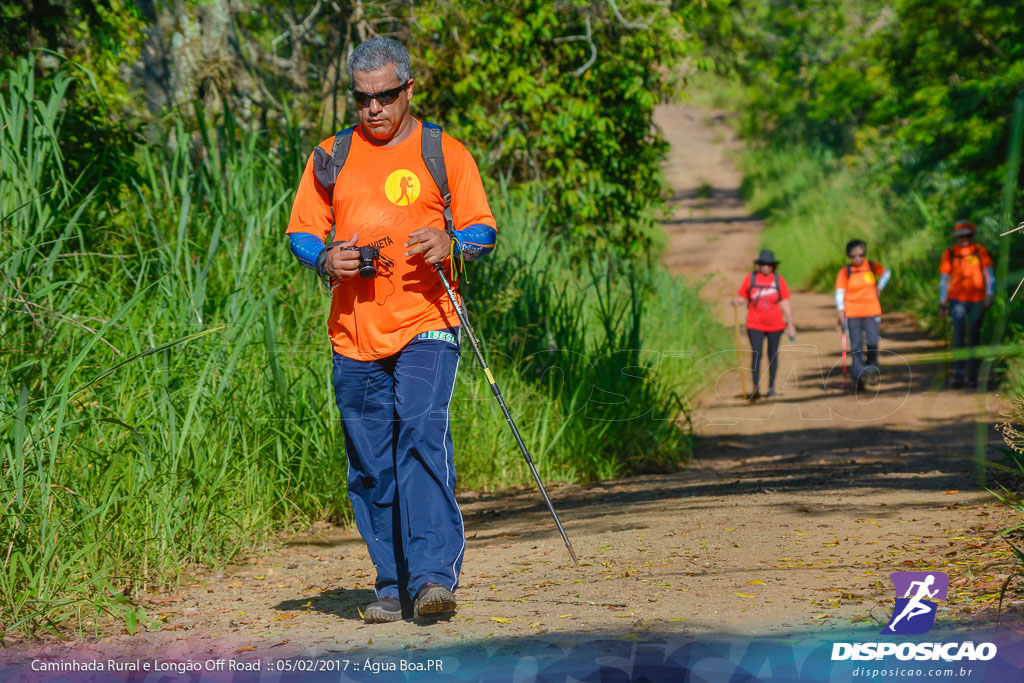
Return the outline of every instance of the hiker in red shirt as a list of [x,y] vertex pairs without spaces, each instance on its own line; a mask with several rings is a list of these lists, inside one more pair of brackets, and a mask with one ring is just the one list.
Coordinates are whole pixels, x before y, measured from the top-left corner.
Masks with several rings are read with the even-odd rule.
[[[942,316],[951,315],[953,322],[953,349],[966,347],[970,349],[980,344],[981,329],[985,311],[992,303],[995,285],[992,259],[984,246],[974,243],[973,239],[977,229],[975,224],[962,219],[954,225],[953,235],[956,240],[955,245],[945,250],[940,263],[940,312]],[[965,369],[967,370],[966,385],[973,388],[977,386],[980,359],[972,358],[968,361],[954,360],[950,384],[954,389],[965,385]]]
[[778,366],[778,349],[783,330],[793,339],[796,333],[790,303],[790,293],[783,277],[775,272],[778,264],[771,250],[762,250],[755,262],[755,270],[747,275],[732,302],[735,307],[746,303],[748,308],[746,322],[747,331],[753,352],[752,361],[753,387],[750,399],[755,401],[759,396],[760,361],[765,339],[768,347],[769,379],[768,398],[777,395],[774,387]]
[[879,295],[891,278],[891,272],[880,264],[866,259],[866,243],[858,238],[847,243],[846,250],[850,263],[838,271],[835,287],[835,298],[840,326],[848,328],[851,353],[851,373],[858,389],[863,387],[865,379],[871,378],[876,381],[880,378],[878,363],[878,346],[880,339],[880,323],[881,309]]

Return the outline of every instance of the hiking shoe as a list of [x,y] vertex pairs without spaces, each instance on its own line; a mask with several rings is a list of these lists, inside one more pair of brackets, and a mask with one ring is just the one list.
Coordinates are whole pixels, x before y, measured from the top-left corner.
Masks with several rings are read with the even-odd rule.
[[959,389],[964,387],[964,381],[962,377],[953,377],[949,383],[950,387],[954,389]]
[[368,605],[362,613],[364,622],[369,624],[374,623],[386,623],[398,621],[402,619],[402,607],[398,598],[386,597],[378,600]]
[[419,588],[414,599],[413,618],[427,618],[436,619],[450,617],[456,612],[456,601],[453,593],[442,585],[435,583],[426,583]]
[[777,396],[775,389],[773,387],[768,389],[767,397],[771,398]]

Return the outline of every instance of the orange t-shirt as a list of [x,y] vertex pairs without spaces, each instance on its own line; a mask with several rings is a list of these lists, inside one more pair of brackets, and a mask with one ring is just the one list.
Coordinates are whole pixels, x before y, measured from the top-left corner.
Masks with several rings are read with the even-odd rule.
[[939,269],[940,273],[950,275],[950,284],[947,297],[952,300],[975,302],[984,300],[986,291],[984,273],[984,269],[993,267],[993,262],[985,247],[979,244],[972,244],[964,247],[954,246],[944,251]]
[[847,275],[847,266],[842,267],[837,275],[835,289],[845,289],[845,312],[848,317],[869,317],[881,315],[881,308],[877,290],[877,279],[886,271],[880,263],[865,261],[858,267],[850,266],[850,275]]
[[[339,284],[334,290],[327,329],[334,350],[340,355],[359,360],[375,360],[399,352],[416,334],[459,326],[457,315],[433,266],[427,264],[422,254],[405,257],[408,234],[425,226],[444,230],[443,205],[440,193],[422,159],[421,144],[422,125],[417,121],[417,131],[395,146],[376,146],[369,142],[358,125],[354,131],[348,158],[338,177],[333,194],[333,214],[336,219],[335,240],[344,241],[359,233],[358,246],[380,246],[377,277],[364,280],[357,275]],[[451,195],[451,206],[456,230],[478,223],[497,227],[484,192],[477,165],[465,146],[443,133],[442,147]],[[327,240],[332,222],[330,198],[315,178],[312,154],[301,177],[286,233],[305,232]],[[330,154],[333,136],[318,145]]]

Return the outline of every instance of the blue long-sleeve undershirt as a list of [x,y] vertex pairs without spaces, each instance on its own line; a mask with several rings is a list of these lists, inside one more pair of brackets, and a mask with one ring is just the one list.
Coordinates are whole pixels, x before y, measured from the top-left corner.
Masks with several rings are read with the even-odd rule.
[[877,292],[880,294],[888,283],[892,275],[890,270],[886,268],[883,273],[879,278],[877,284]]
[[[496,241],[496,229],[484,224],[474,224],[455,231],[457,245],[455,255],[461,254],[465,260],[473,260],[487,254],[494,249]],[[317,258],[325,247],[324,241],[318,237],[309,233],[296,232],[289,234],[289,240],[291,251],[301,264],[309,269],[316,270]]]
[[315,271],[317,258],[325,247],[324,241],[313,234],[297,232],[289,234],[289,240],[292,253],[300,262],[304,266]]
[[455,254],[461,254],[464,260],[473,260],[489,253],[494,249],[496,242],[496,228],[483,224],[474,224],[454,231],[457,243]]

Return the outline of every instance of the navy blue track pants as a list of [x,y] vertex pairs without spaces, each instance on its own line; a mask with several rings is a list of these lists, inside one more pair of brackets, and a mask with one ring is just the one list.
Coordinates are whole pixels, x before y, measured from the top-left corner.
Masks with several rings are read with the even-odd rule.
[[463,521],[455,496],[456,477],[449,411],[460,354],[457,327],[448,334],[427,333],[414,338],[400,352],[383,359],[362,362],[334,354],[333,379],[336,401],[341,414],[349,465],[348,490],[356,522],[377,571],[375,585],[377,596],[409,599],[425,582],[437,583],[456,590],[465,548]]

